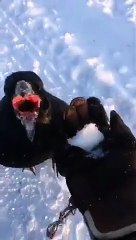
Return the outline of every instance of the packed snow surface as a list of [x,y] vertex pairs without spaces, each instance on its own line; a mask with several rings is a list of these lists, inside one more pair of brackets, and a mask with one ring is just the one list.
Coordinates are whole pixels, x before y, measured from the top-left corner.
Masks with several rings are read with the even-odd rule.
[[[0,96],[3,97],[3,86],[4,80],[11,72],[21,70],[34,70],[43,80],[47,90],[68,102],[73,98],[77,96],[95,96],[100,98],[106,109],[109,115],[110,110],[115,108],[121,115],[134,132],[136,133],[136,100],[135,96],[136,92],[136,0],[46,0],[0,0]],[[51,162],[50,160],[36,168],[37,173],[36,177],[29,171],[22,172],[22,169],[15,169],[0,167],[0,240],[47,240],[46,231],[48,224],[57,219],[61,210],[67,205],[69,193],[65,183],[65,179],[61,177],[57,178],[51,167]],[[83,221],[81,214],[77,211],[75,216],[70,216],[64,226],[60,227],[53,240],[89,240],[90,238],[86,227]]]

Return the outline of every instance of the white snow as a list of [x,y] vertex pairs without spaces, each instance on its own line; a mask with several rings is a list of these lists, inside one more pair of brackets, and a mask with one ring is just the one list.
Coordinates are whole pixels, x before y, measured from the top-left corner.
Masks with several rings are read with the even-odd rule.
[[72,146],[77,146],[87,151],[90,151],[101,142],[104,140],[104,136],[103,135],[98,129],[95,124],[90,123],[90,124],[85,125],[84,128],[77,132],[77,134],[73,137],[69,139],[68,140],[69,144],[74,145]]
[[[43,80],[47,90],[69,102],[73,98],[77,96],[95,96],[100,98],[104,104],[109,115],[110,109],[116,109],[123,117],[127,124],[136,132],[135,115],[136,117],[136,17],[136,0],[130,0],[60,0],[0,0],[0,96],[3,97],[3,82],[6,76],[13,71],[22,70],[33,70],[38,73]],[[60,211],[66,206],[69,194],[65,184],[65,179],[59,177],[58,180],[51,167],[51,163],[49,159],[45,164],[37,167],[37,177],[27,171],[22,173],[21,169],[16,169],[6,168],[1,166],[0,171],[0,240],[46,240],[46,229],[49,223],[57,219]],[[83,222],[81,214],[77,211],[76,216],[70,216],[65,225],[58,230],[54,239],[57,240],[89,240],[90,238],[85,225]]]

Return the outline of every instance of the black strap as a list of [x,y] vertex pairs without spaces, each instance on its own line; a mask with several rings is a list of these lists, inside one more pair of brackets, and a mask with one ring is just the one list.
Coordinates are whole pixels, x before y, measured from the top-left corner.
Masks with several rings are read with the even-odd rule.
[[47,227],[47,231],[46,233],[48,238],[53,239],[54,236],[57,231],[59,226],[62,226],[67,217],[72,213],[74,216],[76,209],[76,208],[73,202],[72,196],[69,200],[69,204],[68,205],[64,210],[60,212],[59,219],[56,221],[48,225],[50,226]]

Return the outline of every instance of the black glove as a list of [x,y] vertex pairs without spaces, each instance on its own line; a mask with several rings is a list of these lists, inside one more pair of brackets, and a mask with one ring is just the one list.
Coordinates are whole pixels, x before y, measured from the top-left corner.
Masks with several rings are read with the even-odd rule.
[[98,128],[101,132],[105,133],[106,131],[109,127],[109,121],[107,115],[103,106],[98,98],[92,97],[91,97],[87,99],[80,97],[76,97],[78,98],[73,99],[70,104],[68,108],[65,112],[64,117],[64,121],[65,129],[68,138],[72,137],[87,124],[92,123],[96,124]]
[[98,239],[117,239],[121,238],[123,240],[132,238],[129,234],[134,233],[134,239],[136,238],[135,227],[133,228],[136,224],[136,152],[136,140],[133,134],[129,128],[115,111],[111,111],[110,116],[110,128],[107,143],[107,148],[103,156],[96,161],[91,157],[86,156],[85,152],[81,151],[81,153],[77,147],[69,147],[71,148],[67,153],[66,157],[68,160],[68,153],[70,153],[69,158],[70,163],[70,156],[72,156],[73,170],[72,168],[72,164],[66,176],[66,182],[75,204],[84,217],[90,233]]
[[[82,130],[86,124],[88,124],[92,123],[96,125],[99,131],[101,131],[105,137],[105,139],[108,139],[109,133],[109,121],[107,115],[103,106],[98,98],[92,97],[91,97],[87,99],[79,97],[72,100],[67,110],[65,111],[64,116],[64,126],[67,137],[67,138],[71,138],[75,136],[76,135],[78,131]],[[92,161],[90,161],[90,157],[86,156],[90,153],[76,146],[72,146],[69,144],[61,146],[57,150],[54,155],[54,161],[56,162],[58,170],[61,174],[66,176],[66,173],[69,172],[80,171],[82,168],[82,171],[86,171],[86,166],[85,167],[85,168],[82,167],[82,163],[84,158],[88,159],[89,166],[93,164],[93,156],[92,157]],[[93,135],[90,135],[90,138],[93,138]],[[87,161],[87,159],[85,164],[86,165]],[[95,160],[94,162],[96,162],[96,158]]]

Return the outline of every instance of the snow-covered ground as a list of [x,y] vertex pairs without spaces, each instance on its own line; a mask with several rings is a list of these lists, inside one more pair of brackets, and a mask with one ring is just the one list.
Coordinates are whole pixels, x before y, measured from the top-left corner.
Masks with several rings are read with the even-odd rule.
[[[136,0],[11,0],[0,0],[0,96],[3,97],[3,82],[6,76],[14,71],[21,70],[34,70],[44,81],[47,90],[69,102],[74,96],[96,96],[100,98],[108,111],[115,108],[123,117],[136,134],[136,131],[136,37]],[[46,229],[48,224],[57,219],[60,211],[66,206],[69,194],[63,178],[58,179],[51,168],[50,160],[43,166],[37,167],[37,177],[27,171],[22,173],[21,169],[0,168],[0,240],[46,240]],[[54,239],[57,240],[90,240],[86,227],[83,222],[81,214],[77,211],[76,216],[70,216],[64,226],[59,229]]]

